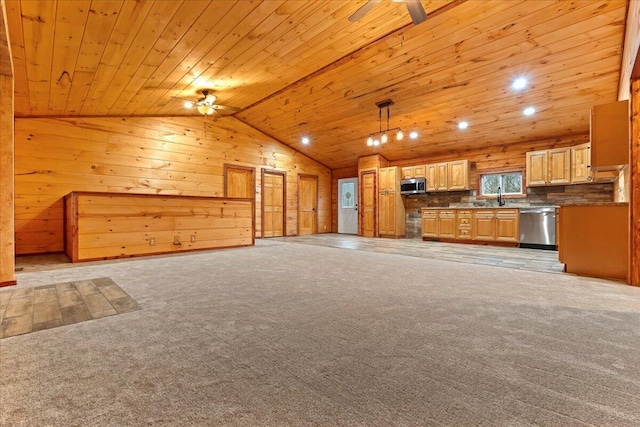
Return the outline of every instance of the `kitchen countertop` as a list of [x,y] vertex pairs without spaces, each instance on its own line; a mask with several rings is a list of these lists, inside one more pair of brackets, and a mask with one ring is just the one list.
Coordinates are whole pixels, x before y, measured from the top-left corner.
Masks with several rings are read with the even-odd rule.
[[591,203],[564,203],[560,204],[560,207],[575,206],[624,206],[630,204],[627,202],[595,202]]
[[453,210],[471,210],[494,209],[524,209],[547,208],[556,208],[559,206],[552,205],[550,206],[516,206],[486,207],[482,207],[478,206],[472,207],[422,207],[421,209],[422,211],[427,210],[446,210],[444,209]]

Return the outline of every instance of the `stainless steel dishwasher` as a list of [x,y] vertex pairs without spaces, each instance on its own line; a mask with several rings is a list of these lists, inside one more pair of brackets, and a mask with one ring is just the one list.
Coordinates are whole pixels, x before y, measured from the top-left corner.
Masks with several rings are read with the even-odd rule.
[[555,222],[556,211],[556,207],[532,207],[530,208],[521,208],[519,216],[519,225],[520,231],[519,246],[526,248],[545,249],[556,250],[556,220]]

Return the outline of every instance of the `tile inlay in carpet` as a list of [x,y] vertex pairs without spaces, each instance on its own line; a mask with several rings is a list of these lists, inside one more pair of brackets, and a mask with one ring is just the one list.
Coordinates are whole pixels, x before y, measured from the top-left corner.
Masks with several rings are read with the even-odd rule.
[[137,302],[124,291],[109,277],[34,287],[0,291],[0,339],[13,336],[123,313],[134,311],[140,308]]

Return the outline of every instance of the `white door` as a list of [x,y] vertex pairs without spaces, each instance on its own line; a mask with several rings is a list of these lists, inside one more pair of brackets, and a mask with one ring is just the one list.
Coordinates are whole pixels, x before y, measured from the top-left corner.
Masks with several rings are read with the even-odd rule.
[[350,178],[346,179],[338,179],[338,232],[345,234],[358,234],[358,202],[357,198],[358,190],[357,178]]

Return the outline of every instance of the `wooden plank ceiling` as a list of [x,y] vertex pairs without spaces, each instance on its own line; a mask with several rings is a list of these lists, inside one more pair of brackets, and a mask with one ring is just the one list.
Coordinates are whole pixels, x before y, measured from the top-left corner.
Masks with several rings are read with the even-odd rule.
[[[237,1],[163,0],[134,1],[116,0],[6,0],[7,20],[13,57],[16,90],[15,107],[16,117],[198,115],[194,110],[186,110],[180,98],[195,98],[199,89],[211,88],[218,97],[218,103],[242,108],[235,117],[330,167],[335,168],[357,165],[357,157],[378,152],[391,160],[409,159],[528,141],[588,133],[590,106],[616,100],[627,2],[623,0],[539,1],[421,0],[430,17],[415,27],[402,3],[383,0],[359,22],[353,24],[346,19],[366,1],[303,1],[299,0]],[[390,126],[418,132],[420,137],[367,148],[366,135],[379,129],[377,102],[391,98]],[[530,85],[523,91],[514,91],[509,86],[516,76],[527,76]],[[521,112],[529,105],[537,109],[535,116],[525,117]],[[465,131],[457,129],[458,121],[470,123]],[[308,146],[300,143],[303,136],[311,138]]]

